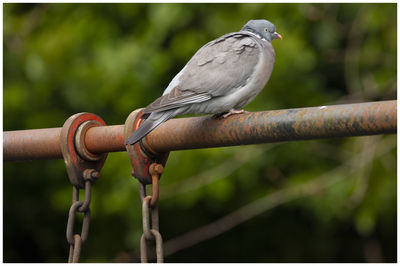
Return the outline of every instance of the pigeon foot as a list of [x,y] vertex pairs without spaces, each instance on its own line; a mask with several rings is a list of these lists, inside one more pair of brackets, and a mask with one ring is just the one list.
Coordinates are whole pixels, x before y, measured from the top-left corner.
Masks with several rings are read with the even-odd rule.
[[246,111],[242,109],[243,110],[229,109],[231,110],[227,113],[223,115],[222,114],[222,118],[226,118],[230,116],[230,115],[239,114],[248,113],[248,111]]

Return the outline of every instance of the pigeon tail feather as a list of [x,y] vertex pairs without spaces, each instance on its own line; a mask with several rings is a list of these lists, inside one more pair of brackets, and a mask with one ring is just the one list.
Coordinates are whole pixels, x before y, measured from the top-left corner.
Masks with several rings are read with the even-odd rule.
[[144,137],[162,123],[174,116],[175,112],[175,110],[171,110],[167,111],[159,112],[154,112],[150,114],[147,118],[139,127],[136,131],[131,134],[131,135],[125,142],[126,145],[132,145],[134,144]]

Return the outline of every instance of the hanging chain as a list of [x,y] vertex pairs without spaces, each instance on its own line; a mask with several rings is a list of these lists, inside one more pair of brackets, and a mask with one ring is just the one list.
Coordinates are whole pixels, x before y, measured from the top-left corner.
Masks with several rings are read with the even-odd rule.
[[[77,186],[73,186],[72,203],[69,212],[68,220],[67,224],[66,235],[67,240],[70,245],[70,249],[69,254],[68,263],[75,263],[79,262],[81,248],[83,243],[87,240],[89,230],[90,218],[90,210],[91,192],[92,184],[99,176],[99,172],[93,169],[86,169],[83,173],[85,184],[85,197],[84,201],[79,201],[79,189]],[[80,212],[84,213],[82,225],[81,234],[74,234],[74,228],[76,213]]]
[[[163,171],[163,165],[154,163],[149,166],[149,171],[152,177],[152,189],[153,193],[152,196],[146,196],[146,185],[140,182],[140,196],[142,203],[142,213],[143,233],[140,241],[140,245],[141,263],[148,263],[147,250],[147,245],[146,241],[150,241],[155,242],[157,263],[163,263],[163,246],[162,237],[159,231],[158,199],[159,193],[159,177]],[[151,210],[151,225],[150,222],[150,208]]]

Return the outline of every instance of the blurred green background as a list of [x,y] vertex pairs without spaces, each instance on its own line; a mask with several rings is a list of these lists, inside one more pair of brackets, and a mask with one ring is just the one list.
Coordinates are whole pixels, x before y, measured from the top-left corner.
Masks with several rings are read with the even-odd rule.
[[[18,130],[61,126],[71,114],[85,111],[97,114],[109,124],[122,124],[131,111],[145,106],[160,95],[174,76],[202,45],[226,33],[237,31],[250,19],[263,18],[272,21],[285,39],[273,41],[276,53],[275,67],[268,85],[246,109],[255,111],[395,99],[397,90],[396,63],[397,51],[397,4],[92,4],[23,4],[3,3],[3,79],[3,130]],[[396,262],[397,239],[396,202],[396,135],[388,135],[233,147],[171,152],[160,185],[160,230],[165,243],[166,262]],[[3,168],[3,262],[65,262],[68,254],[65,230],[72,192],[62,160],[4,163]],[[88,241],[84,244],[81,256],[82,262],[137,262],[140,235],[142,231],[138,184],[130,175],[131,168],[126,152],[109,154],[100,178],[94,185],[91,207],[92,217]]]

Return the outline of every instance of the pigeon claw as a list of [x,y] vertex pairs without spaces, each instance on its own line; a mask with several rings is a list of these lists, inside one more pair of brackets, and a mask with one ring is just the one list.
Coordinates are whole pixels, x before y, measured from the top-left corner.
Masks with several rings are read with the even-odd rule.
[[222,118],[226,118],[230,116],[235,114],[239,114],[248,113],[248,111],[246,111],[242,109],[243,110],[229,109],[231,110],[223,115],[222,114]]

